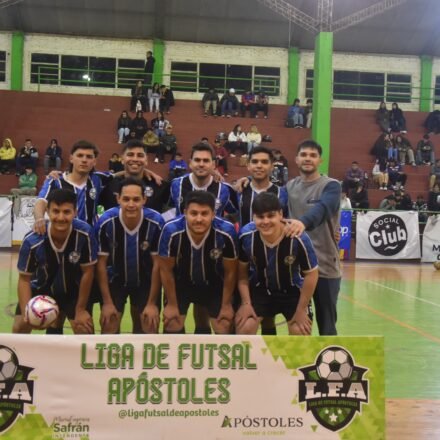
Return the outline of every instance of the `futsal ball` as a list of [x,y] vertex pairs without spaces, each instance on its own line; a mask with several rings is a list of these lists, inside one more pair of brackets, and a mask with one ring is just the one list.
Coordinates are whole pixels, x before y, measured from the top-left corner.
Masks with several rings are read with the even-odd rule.
[[18,359],[15,353],[7,347],[3,346],[0,346],[0,382],[8,380],[14,378],[17,371],[18,365]]
[[52,297],[44,295],[40,295],[31,299],[26,306],[25,315],[27,320],[29,324],[35,327],[43,328],[47,328],[55,321],[58,316],[59,312],[58,306],[56,302]]
[[440,261],[435,261],[433,264],[433,265],[436,270],[440,270]]
[[323,351],[320,355],[317,362],[317,372],[322,379],[331,380],[343,380],[351,377],[353,366],[353,361],[350,355],[343,349],[335,347],[331,347]]

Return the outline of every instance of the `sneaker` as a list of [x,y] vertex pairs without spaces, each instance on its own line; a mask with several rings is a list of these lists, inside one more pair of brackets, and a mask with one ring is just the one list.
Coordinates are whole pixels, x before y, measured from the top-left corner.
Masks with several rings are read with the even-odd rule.
[[213,118],[217,118],[218,115],[216,114],[212,115],[215,117]]
[[236,155],[231,153],[230,156],[231,157],[236,157]]
[[254,117],[257,119],[260,117],[257,115]]
[[224,173],[223,175],[224,177],[228,177],[228,173]]
[[268,119],[268,116],[266,115],[265,114],[264,119]]
[[231,115],[229,114],[225,117],[230,118],[231,118]]
[[205,118],[209,116],[208,115],[207,113],[204,113],[204,116]]
[[415,167],[417,166],[415,162],[411,162],[413,163],[411,164],[414,168]]
[[118,140],[118,144],[122,144],[122,140]]
[[154,163],[159,163],[159,159],[157,157],[154,159]]
[[223,114],[220,116],[224,118],[226,116]]
[[404,190],[404,186],[402,184],[399,188],[400,190]]
[[407,130],[401,130],[400,133],[405,134],[407,133]]

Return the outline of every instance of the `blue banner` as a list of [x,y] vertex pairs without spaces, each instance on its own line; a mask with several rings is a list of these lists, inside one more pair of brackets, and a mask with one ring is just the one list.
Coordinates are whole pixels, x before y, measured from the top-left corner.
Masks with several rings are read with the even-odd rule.
[[352,210],[342,210],[340,218],[340,234],[339,249],[346,251],[345,253],[348,254],[350,249],[351,240],[352,220]]

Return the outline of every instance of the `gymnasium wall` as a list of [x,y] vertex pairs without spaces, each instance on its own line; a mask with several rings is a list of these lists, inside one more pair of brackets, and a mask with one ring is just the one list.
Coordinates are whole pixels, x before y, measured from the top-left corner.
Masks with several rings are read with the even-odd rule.
[[0,81],[0,89],[5,90],[10,90],[10,63],[11,37],[12,33],[4,33],[0,32],[0,51],[6,51],[6,75],[5,82]]

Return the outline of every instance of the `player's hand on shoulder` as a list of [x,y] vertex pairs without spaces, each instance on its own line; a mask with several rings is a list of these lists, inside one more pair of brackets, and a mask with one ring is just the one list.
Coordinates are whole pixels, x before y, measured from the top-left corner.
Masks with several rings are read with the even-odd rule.
[[243,177],[238,179],[237,180],[233,187],[235,191],[236,191],[239,193],[243,192],[243,191],[250,183],[250,179],[247,177]]
[[285,227],[284,231],[286,236],[292,238],[300,236],[305,230],[305,226],[302,222],[298,220],[288,219],[284,219]]
[[46,179],[50,179],[51,178],[57,180],[59,179],[62,174],[62,171],[52,170],[51,173],[50,171],[46,177]]
[[46,222],[44,218],[38,218],[40,219],[36,219],[34,224],[33,227],[33,231],[36,233],[40,235],[44,235],[46,232]]

